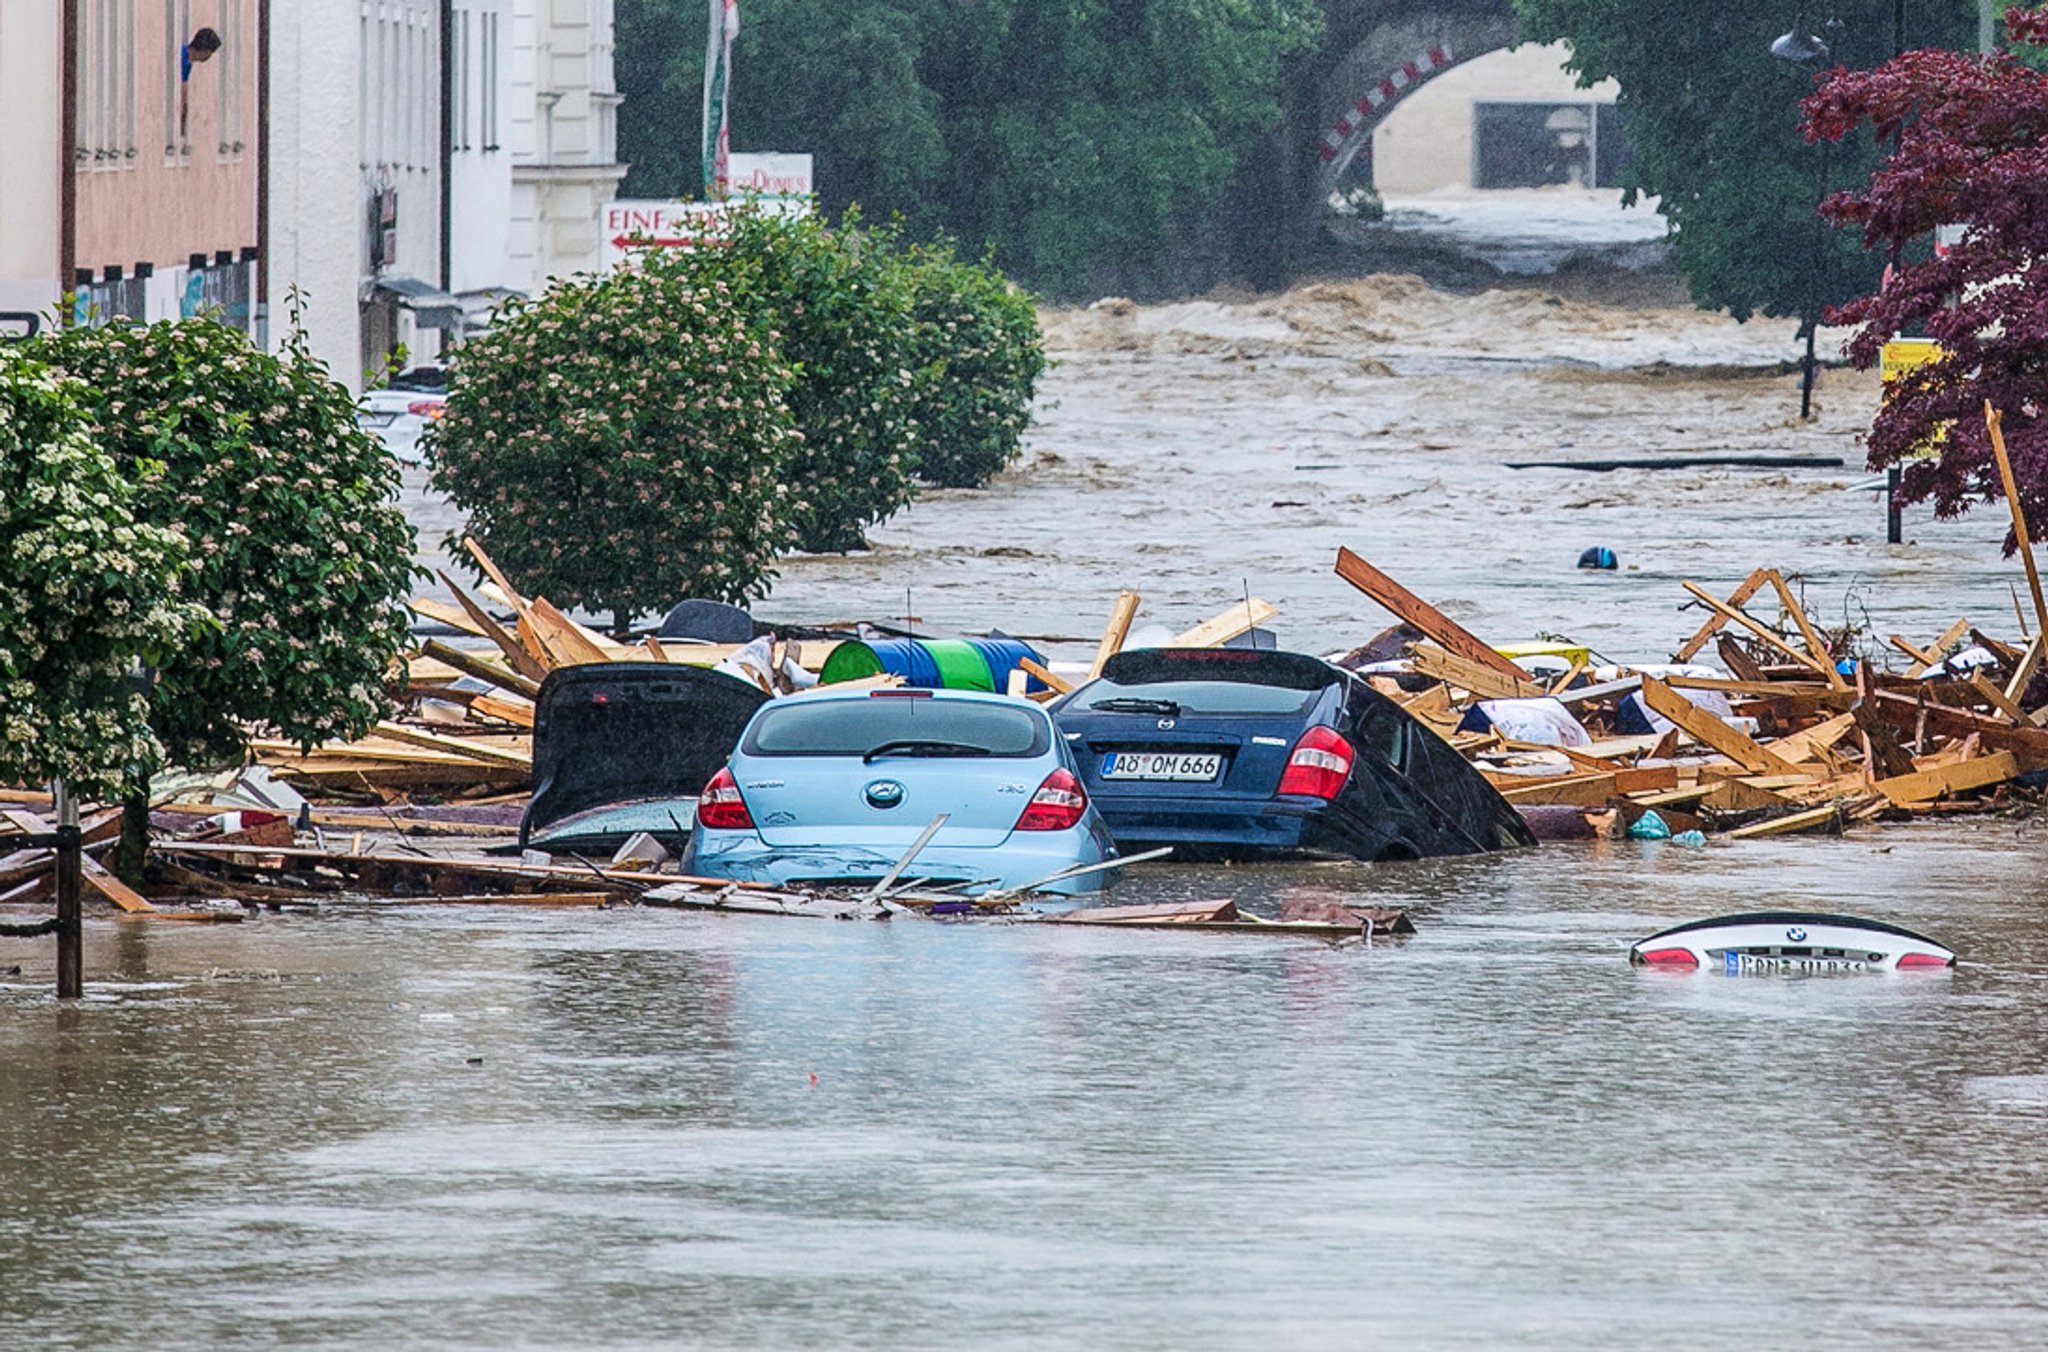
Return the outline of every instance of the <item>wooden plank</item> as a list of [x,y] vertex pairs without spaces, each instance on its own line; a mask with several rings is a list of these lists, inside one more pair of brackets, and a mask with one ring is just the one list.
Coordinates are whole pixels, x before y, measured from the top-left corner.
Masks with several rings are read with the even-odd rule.
[[1792,647],[1776,634],[1741,610],[1732,608],[1690,581],[1681,584],[1691,594],[1727,619],[1743,626],[1772,648],[1791,660],[1822,675],[1823,679],[1840,678],[1831,665],[1813,658]]
[[1401,620],[1419,630],[1444,650],[1467,662],[1491,669],[1497,674],[1521,683],[1527,683],[1527,672],[1346,547],[1339,549],[1335,569],[1338,575]]
[[461,606],[451,606],[444,602],[428,597],[415,597],[408,602],[409,608],[416,614],[455,629],[472,637],[484,638],[489,636]]
[[1824,806],[1750,824],[1726,833],[1726,839],[1748,839],[1825,830],[1832,834],[1841,834],[1843,813],[1839,805],[1829,804]]
[[2026,713],[1996,685],[1985,677],[1981,671],[1972,671],[1968,678],[1968,683],[1994,710],[2015,724],[2028,722]]
[[[544,655],[521,637],[530,634],[526,602],[505,584],[499,583],[499,591],[505,594],[514,611],[515,625],[510,632],[487,612],[481,604],[442,570],[438,575],[465,613],[490,641],[499,647],[512,668],[528,679],[538,681],[544,678],[550,665]],[[487,558],[473,541],[465,541],[480,558]],[[495,564],[487,569],[496,579]]]
[[1620,792],[1615,773],[1564,776],[1536,781],[1524,787],[1504,788],[1498,790],[1504,800],[1516,806],[1585,806],[1602,804]]
[[1217,647],[1250,631],[1278,614],[1277,608],[1257,597],[1252,597],[1177,636],[1166,646],[1173,648],[1206,648]]
[[1859,702],[1849,711],[1863,738],[1874,772],[1871,776],[1873,780],[1912,773],[1914,766],[1910,758],[1866,699]]
[[1674,689],[1714,690],[1733,697],[1771,698],[1832,693],[1830,688],[1815,680],[1784,681],[1710,678],[1674,674],[1660,679]]
[[1749,683],[1764,683],[1764,676],[1762,670],[1743,648],[1740,643],[1733,635],[1723,634],[1717,637],[1717,651],[1723,664],[1738,681]]
[[1692,704],[1664,682],[1645,676],[1642,681],[1641,694],[1645,703],[1701,744],[1709,747],[1753,771],[1765,773],[1791,773],[1794,767],[1716,716]]
[[671,660],[664,646],[656,635],[646,635],[643,640],[641,647],[650,659],[658,662],[667,663]]
[[1410,661],[1411,669],[1420,674],[1438,679],[1485,699],[1542,697],[1547,694],[1543,687],[1528,679],[1527,672],[1515,677],[1504,676],[1494,667],[1469,661],[1460,656],[1430,644],[1418,644]]
[[536,636],[556,666],[584,665],[610,662],[612,658],[595,636],[570,619],[543,597],[530,602],[528,617]]
[[1018,663],[1019,667],[1044,684],[1055,694],[1065,694],[1074,689],[1073,685],[1034,660],[1029,658],[1021,658]]
[[1770,743],[1772,753],[1795,765],[1816,758],[1821,749],[1833,746],[1854,729],[1855,720],[1852,714],[1844,713]]
[[2048,602],[2044,602],[2043,590],[2033,553],[2028,527],[2002,431],[2002,415],[1987,398],[1985,402],[1985,417],[2003,487],[2012,515],[2016,540],[2038,620],[2037,637],[2048,634]]
[[108,871],[96,860],[87,855],[81,857],[81,881],[124,912],[138,914],[154,912],[157,908]]
[[1792,800],[1770,789],[1760,787],[1742,779],[1725,779],[1715,783],[1709,793],[1701,801],[1706,808],[1722,812],[1741,812],[1788,809],[1797,805]]
[[886,672],[831,684],[820,684],[792,692],[791,697],[800,697],[811,694],[832,691],[838,692],[895,688],[903,687],[904,682],[901,676]]
[[1106,662],[1122,648],[1140,604],[1140,595],[1135,592],[1126,590],[1119,593],[1089,671],[1089,680],[1099,677]]
[[2014,672],[2005,689],[2006,698],[2017,705],[2023,700],[2028,687],[2041,667],[2044,654],[2044,642],[2048,642],[2048,629],[2040,632],[2028,643]]
[[1962,619],[1957,621],[1939,637],[1925,652],[1927,659],[1923,664],[1910,669],[1906,674],[1910,677],[1918,677],[1928,669],[1940,663],[1972,629],[1968,619]]
[[539,693],[539,681],[510,671],[479,654],[455,648],[437,639],[429,639],[422,647],[423,654],[456,670],[531,698]]
[[1878,780],[1873,787],[1894,806],[1903,807],[1911,804],[1931,801],[1944,795],[1961,793],[2002,783],[2017,777],[2023,772],[2020,760],[2013,752],[2005,751],[1954,764]]
[[494,719],[530,730],[535,726],[535,707],[530,702],[501,699],[493,696],[479,695],[469,703],[469,710],[472,714]]
[[1908,675],[1914,676],[1939,663],[1941,659],[1930,652],[1913,646],[1903,635],[1894,634],[1889,637],[1888,642],[1901,653],[1913,660],[1914,666],[1909,668]]
[[1056,914],[1053,918],[1059,923],[1089,924],[1186,923],[1232,921],[1238,918],[1236,902],[1225,899],[1212,901],[1111,906],[1092,906]]
[[[1673,654],[1671,661],[1675,663],[1689,662],[1728,622],[1724,613],[1717,611]],[[1729,596],[1728,605],[1735,608],[1743,607],[1767,582],[1767,572],[1763,569],[1757,569],[1747,576]]]
[[1783,609],[1794,621],[1809,652],[1826,675],[1828,682],[1838,689],[1847,687],[1847,683],[1837,669],[1824,642],[1811,624],[1803,609],[1780,574],[1775,569],[1767,571],[1768,578],[1780,598]]

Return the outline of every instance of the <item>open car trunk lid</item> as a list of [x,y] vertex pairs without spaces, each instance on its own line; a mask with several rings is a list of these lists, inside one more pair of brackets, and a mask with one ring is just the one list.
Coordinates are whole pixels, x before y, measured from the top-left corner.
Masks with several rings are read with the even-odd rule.
[[694,800],[728,757],[752,715],[769,696],[751,684],[714,671],[675,664],[614,662],[559,668],[546,678],[536,699],[534,735],[534,793],[521,824],[521,845],[554,823],[594,808],[637,801]]

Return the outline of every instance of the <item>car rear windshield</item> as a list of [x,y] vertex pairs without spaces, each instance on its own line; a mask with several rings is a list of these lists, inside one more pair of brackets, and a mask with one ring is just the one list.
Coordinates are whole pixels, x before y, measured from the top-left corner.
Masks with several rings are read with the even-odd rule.
[[952,755],[1027,758],[1045,754],[1051,745],[1047,719],[1030,708],[974,701],[895,696],[854,700],[790,699],[763,710],[748,731],[742,750],[752,756],[863,756],[887,746],[909,755]]
[[1099,712],[1158,713],[1162,716],[1199,715],[1294,715],[1305,711],[1323,691],[1341,678],[1335,670],[1319,660],[1296,654],[1229,650],[1138,650],[1117,655],[1105,668],[1102,678],[1077,692],[1065,707]]

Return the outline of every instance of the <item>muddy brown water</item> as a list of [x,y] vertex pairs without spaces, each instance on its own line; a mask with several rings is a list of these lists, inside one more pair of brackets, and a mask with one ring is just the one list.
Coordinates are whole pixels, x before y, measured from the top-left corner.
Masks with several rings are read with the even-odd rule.
[[[1563,845],[1521,855],[1392,866],[1153,867],[1118,888],[1118,901],[1235,897],[1257,910],[1294,895],[1411,907],[1421,932],[1374,948],[1212,934],[1070,932],[1016,924],[844,923],[647,911],[415,910],[191,926],[91,923],[86,1002],[55,1008],[47,942],[1,941],[0,1077],[0,1327],[17,1347],[1541,1346],[2036,1345],[2048,1337],[2041,1133],[2048,1124],[2048,932],[2041,824],[1978,817],[1804,840]],[[1144,618],[1179,628],[1251,588],[1282,607],[1281,636],[1308,647],[1346,643],[1382,622],[1326,572],[1337,544],[1351,544],[1486,634],[1567,631],[1619,656],[1662,653],[1697,617],[1675,612],[1680,576],[1726,584],[1761,562],[1806,574],[1818,612],[1862,596],[1885,631],[1931,636],[1959,613],[2011,629],[1994,522],[1909,520],[1910,546],[1885,549],[1877,503],[1838,491],[1855,472],[1505,472],[1500,459],[1712,447],[1849,455],[1872,391],[1831,376],[1818,428],[1792,424],[1793,380],[1705,371],[1777,360],[1790,339],[1677,312],[1610,311],[1505,292],[1456,300],[1386,282],[1326,295],[1050,317],[1062,359],[1026,464],[988,492],[935,494],[878,532],[872,556],[792,561],[765,615],[817,619],[914,609],[933,625],[1092,636],[1119,585],[1145,593]],[[1732,979],[1631,970],[1626,944],[1667,923],[1761,904],[1858,911],[1930,931],[1968,961],[1935,977]],[[1639,571],[1592,577],[1569,566],[1586,544],[1608,543]]]

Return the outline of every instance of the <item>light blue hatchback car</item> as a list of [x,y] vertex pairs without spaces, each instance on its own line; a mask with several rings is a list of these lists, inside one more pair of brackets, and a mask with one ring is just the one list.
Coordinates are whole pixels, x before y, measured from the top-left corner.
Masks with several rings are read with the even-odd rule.
[[[752,717],[728,763],[704,789],[683,870],[701,876],[784,885],[872,884],[887,872],[937,816],[948,819],[905,870],[903,878],[969,884],[967,892],[1025,886],[1069,867],[1099,863],[1115,854],[1110,836],[1086,794],[1070,753],[1045,712],[1023,700],[977,692],[892,689],[815,692],[765,703]],[[1105,871],[1051,884],[1046,890],[1073,894],[1104,887]]]

